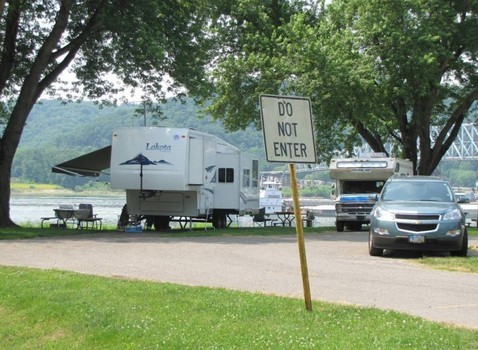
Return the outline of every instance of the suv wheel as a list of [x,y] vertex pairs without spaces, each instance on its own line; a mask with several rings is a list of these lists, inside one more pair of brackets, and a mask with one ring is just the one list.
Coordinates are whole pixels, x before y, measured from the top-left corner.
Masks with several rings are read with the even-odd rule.
[[468,244],[468,238],[467,229],[465,229],[463,238],[462,245],[461,249],[456,251],[450,251],[450,255],[453,256],[461,257],[465,257],[467,256]]
[[383,254],[383,249],[378,248],[374,247],[373,242],[372,234],[373,233],[369,232],[369,238],[368,242],[369,254],[371,256],[382,256]]

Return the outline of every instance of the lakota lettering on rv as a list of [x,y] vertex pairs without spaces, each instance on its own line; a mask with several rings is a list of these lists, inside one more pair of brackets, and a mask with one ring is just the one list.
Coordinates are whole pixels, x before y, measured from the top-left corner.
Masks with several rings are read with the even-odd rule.
[[148,141],[146,144],[146,150],[152,150],[164,152],[168,152],[171,151],[171,145],[165,144],[160,144],[157,142],[153,144],[150,144]]

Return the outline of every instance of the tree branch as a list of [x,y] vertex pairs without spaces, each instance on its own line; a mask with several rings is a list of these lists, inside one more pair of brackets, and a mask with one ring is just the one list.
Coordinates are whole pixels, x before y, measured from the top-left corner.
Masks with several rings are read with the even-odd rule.
[[[478,98],[478,87],[472,91],[462,99],[455,109],[451,114],[444,126],[437,137],[435,141],[435,145],[441,145],[446,143],[447,135],[452,128],[456,128],[458,123],[458,129],[460,128],[466,114],[471,106]],[[449,144],[451,147],[454,137]]]
[[25,80],[22,90],[23,94],[25,86],[32,86],[29,84],[35,85],[36,87],[32,97],[37,96],[39,91],[37,91],[39,87],[38,85],[41,76],[48,64],[50,56],[57,45],[66,29],[72,5],[72,0],[63,0],[57,15],[57,19],[52,29],[50,34],[46,39],[44,43],[39,50],[36,58],[31,68],[30,73]]
[[374,152],[382,152],[388,154],[388,153],[385,149],[383,142],[378,134],[370,132],[364,125],[364,124],[350,116],[349,115],[349,119],[351,123],[357,131],[364,139]]
[[0,0],[0,15],[3,14],[4,8],[5,8],[5,4],[6,0]]
[[[73,0],[62,0],[60,8],[58,12],[57,19],[50,34],[46,39],[43,45],[41,46],[28,74],[25,79],[14,107],[5,129],[4,134],[4,145],[8,145],[9,150],[15,150],[18,146],[19,140],[29,113],[35,102],[39,91],[39,81],[47,66],[49,56],[59,41],[66,28]],[[13,152],[7,150],[4,152]]]
[[100,14],[104,7],[105,2],[101,1],[92,16],[83,30],[77,37],[70,41],[67,45],[51,54],[49,62],[54,62],[59,57],[67,53],[64,59],[48,74],[40,81],[36,96],[39,97],[43,91],[55,81],[59,76],[70,64],[73,61],[81,47],[90,37],[95,32],[102,26],[102,23]]
[[[20,7],[20,1],[12,1],[9,6],[6,21],[5,28],[5,36],[3,44],[3,52],[0,63],[0,91],[3,91],[6,85],[6,83],[12,71],[16,48],[16,41],[18,32],[20,15],[21,14]],[[1,1],[1,10],[0,15],[3,11],[5,1]]]
[[50,58],[50,62],[55,61],[59,57],[71,51],[77,50],[89,37],[101,27],[102,23],[100,15],[103,9],[104,9],[105,1],[102,1],[98,3],[93,14],[81,33],[75,38],[71,40],[68,44],[52,53]]

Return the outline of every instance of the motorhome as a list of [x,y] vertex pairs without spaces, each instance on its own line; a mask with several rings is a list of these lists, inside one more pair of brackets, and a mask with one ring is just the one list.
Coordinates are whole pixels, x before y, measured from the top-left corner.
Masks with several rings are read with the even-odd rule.
[[334,192],[336,197],[335,202],[335,206],[336,228],[338,232],[342,232],[346,226],[350,230],[360,231],[363,224],[368,224],[370,221],[370,213],[375,203],[377,194],[379,194],[386,180],[393,175],[400,175],[409,176],[413,175],[413,163],[409,160],[394,158],[387,158],[381,154],[377,154],[367,158],[340,158],[332,159],[329,167],[330,173],[330,178],[336,180]]
[[[114,130],[109,154],[107,148],[58,165],[53,168],[54,172],[89,174],[98,175],[102,168],[109,167],[111,188],[126,190],[127,211],[131,215],[153,217],[156,228],[167,228],[170,220],[181,217],[212,222],[215,228],[225,228],[229,222],[228,217],[232,214],[238,215],[253,214],[259,212],[259,164],[258,159],[213,135],[185,128],[147,127],[125,127]],[[110,157],[108,166],[97,158],[100,153],[102,157]],[[91,163],[98,163],[98,167],[92,167]]]

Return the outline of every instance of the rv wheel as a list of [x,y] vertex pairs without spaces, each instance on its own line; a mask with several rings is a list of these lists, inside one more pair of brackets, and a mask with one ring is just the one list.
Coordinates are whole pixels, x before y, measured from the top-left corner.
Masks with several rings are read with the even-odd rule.
[[226,228],[227,224],[227,220],[226,215],[225,213],[213,213],[213,227],[217,229]]
[[170,229],[170,225],[169,227],[171,217],[169,216],[155,216],[154,219],[154,226],[155,230],[166,230]]
[[336,221],[336,228],[338,232],[343,232],[344,230],[345,225],[344,222]]

